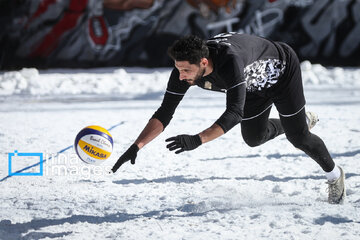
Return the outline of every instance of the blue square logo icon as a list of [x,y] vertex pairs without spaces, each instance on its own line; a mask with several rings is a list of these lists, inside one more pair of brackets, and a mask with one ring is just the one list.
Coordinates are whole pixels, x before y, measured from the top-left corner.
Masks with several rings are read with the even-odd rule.
[[[43,176],[43,153],[21,153],[16,150],[15,149],[14,153],[8,153],[8,172],[9,176]],[[32,165],[26,167],[20,170],[14,172],[12,171],[13,159],[16,157],[18,159],[30,157],[38,159],[40,161]],[[39,172],[23,172],[26,170],[34,167],[39,165]]]

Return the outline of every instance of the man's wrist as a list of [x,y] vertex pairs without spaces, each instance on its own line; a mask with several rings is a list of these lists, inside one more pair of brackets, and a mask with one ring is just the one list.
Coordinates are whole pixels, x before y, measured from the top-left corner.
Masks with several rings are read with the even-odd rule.
[[133,144],[133,145],[138,146],[136,147],[140,150],[145,144],[144,144],[140,142],[135,141]]
[[197,144],[198,145],[200,146],[203,142],[201,138],[200,134],[197,134],[192,137],[194,137]]
[[130,148],[134,149],[137,153],[140,149],[139,146],[135,143],[131,145]]
[[202,143],[205,143],[210,141],[224,134],[224,132],[222,128],[217,124],[215,123],[210,127],[197,135],[201,136],[200,137]]

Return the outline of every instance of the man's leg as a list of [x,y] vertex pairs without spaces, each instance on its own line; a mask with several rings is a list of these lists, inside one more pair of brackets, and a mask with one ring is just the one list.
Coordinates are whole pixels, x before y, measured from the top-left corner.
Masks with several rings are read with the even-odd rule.
[[280,119],[287,138],[294,146],[302,150],[309,156],[317,162],[325,172],[325,174],[328,180],[328,192],[329,190],[328,202],[334,204],[342,203],[346,195],[344,182],[345,180],[345,176],[342,168],[336,166],[325,145],[323,141],[317,136],[309,131],[306,121],[305,109],[302,109],[300,112],[292,116],[285,117],[280,115]]
[[302,109],[300,112],[293,116],[288,117],[284,117],[280,115],[280,120],[286,135],[287,139],[297,148],[303,151],[309,156],[317,162],[325,172],[331,172],[334,168],[335,164],[326,147],[324,143],[317,135],[313,134],[308,130],[308,126],[306,122],[306,118],[305,109]]
[[281,122],[288,140],[296,147],[302,150],[319,164],[325,172],[331,172],[334,168],[335,164],[328,151],[323,141],[317,136],[313,134],[308,130],[308,126],[306,122],[305,105],[305,98],[303,88],[300,64],[295,52],[287,45],[283,45],[283,49],[287,54],[287,70],[280,82],[281,82],[280,89],[275,89],[273,93],[273,101],[280,115]]
[[246,143],[251,147],[259,146],[267,141],[276,137],[284,132],[279,119],[269,119],[269,115],[271,110],[271,106],[269,108],[258,116],[250,119],[246,119],[241,122],[241,129],[243,138]]

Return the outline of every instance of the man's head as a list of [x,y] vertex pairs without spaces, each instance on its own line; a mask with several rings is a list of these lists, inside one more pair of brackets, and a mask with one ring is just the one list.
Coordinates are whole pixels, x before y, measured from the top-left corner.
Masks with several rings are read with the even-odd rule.
[[209,50],[207,46],[205,41],[195,36],[187,36],[176,41],[168,50],[168,54],[175,62],[175,66],[179,71],[180,75],[178,79],[186,81],[191,85],[195,85],[198,79],[200,79],[205,73],[207,65],[208,67]]

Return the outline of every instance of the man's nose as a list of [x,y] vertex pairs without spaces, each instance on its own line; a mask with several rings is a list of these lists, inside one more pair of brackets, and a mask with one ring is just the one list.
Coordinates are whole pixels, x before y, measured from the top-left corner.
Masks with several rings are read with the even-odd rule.
[[182,81],[186,79],[187,79],[185,74],[182,74],[180,73],[179,79]]

